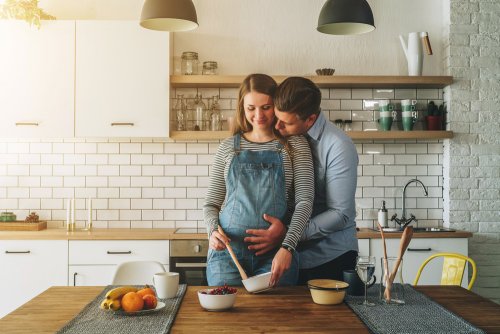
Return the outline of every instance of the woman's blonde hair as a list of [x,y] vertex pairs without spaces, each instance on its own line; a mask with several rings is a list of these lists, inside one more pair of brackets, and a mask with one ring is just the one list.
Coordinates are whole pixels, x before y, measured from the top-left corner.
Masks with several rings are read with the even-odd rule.
[[[233,135],[243,132],[243,133],[251,131],[253,129],[252,125],[248,122],[245,116],[244,99],[248,93],[255,92],[267,95],[273,98],[278,86],[275,80],[271,77],[265,74],[249,74],[243,81],[240,86],[238,98],[238,103],[236,111],[236,123],[232,130]],[[289,154],[291,154],[290,146],[288,142],[275,127],[275,126],[277,120],[275,116],[272,126],[273,128],[273,132],[278,139],[285,147]]]

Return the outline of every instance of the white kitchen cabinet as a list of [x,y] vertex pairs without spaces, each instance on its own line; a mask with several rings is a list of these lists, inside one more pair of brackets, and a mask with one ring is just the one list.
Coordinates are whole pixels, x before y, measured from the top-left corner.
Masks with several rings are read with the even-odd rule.
[[169,76],[170,34],[141,28],[137,21],[76,21],[76,100],[75,104],[76,130],[76,137],[167,137],[169,129]]
[[69,262],[68,279],[69,285],[81,286],[110,285],[117,265],[123,262],[143,260],[156,261],[162,263],[167,271],[168,270],[169,256],[169,240],[163,240],[69,240]]
[[54,137],[74,137],[74,72],[75,54],[74,33],[75,25],[74,21],[43,21],[40,29],[32,27],[24,21],[0,20],[0,113],[2,117],[0,124],[0,137],[35,137],[39,138]]
[[[468,238],[413,238],[410,243],[403,257],[403,281],[412,285],[420,265],[431,255],[442,252],[450,252],[468,255]],[[419,285],[439,285],[441,278],[443,259],[436,259],[429,263],[424,270],[419,280]],[[382,239],[371,239],[370,244],[370,255],[376,257],[377,265],[375,274],[379,282],[381,271],[381,259],[383,255]],[[386,239],[387,250],[388,256],[392,256],[397,257],[399,250],[399,239]],[[468,283],[467,271],[465,271],[462,287],[467,287]]]
[[0,240],[0,318],[4,316],[45,290],[52,286],[67,286],[68,240]]
[[358,250],[359,248],[358,255],[361,256],[368,256],[370,251],[370,239],[358,239]]

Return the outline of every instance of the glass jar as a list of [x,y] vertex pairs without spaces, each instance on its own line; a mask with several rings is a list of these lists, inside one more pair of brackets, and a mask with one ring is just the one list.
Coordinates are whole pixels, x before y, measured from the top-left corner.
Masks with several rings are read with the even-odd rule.
[[211,110],[211,117],[210,130],[213,131],[219,131],[223,128],[221,128],[222,122],[222,117],[219,102],[218,104],[219,96],[214,96],[213,99]]
[[342,119],[338,119],[334,120],[335,127],[336,125],[338,128],[343,130],[343,126],[344,128],[343,123],[344,123]]
[[203,103],[201,93],[200,96],[196,95],[194,103],[194,119],[193,130],[196,131],[201,131],[206,130],[206,111],[207,109],[205,104]]
[[344,123],[344,131],[352,131],[352,120],[345,120]]
[[177,95],[177,101],[175,106],[174,109],[176,117],[176,130],[179,131],[186,131],[187,129],[187,119],[188,117],[187,112],[187,108],[185,100],[183,96],[184,95]]
[[218,66],[217,62],[213,61],[204,61],[203,64],[202,74],[205,75],[216,75],[217,73]]
[[198,70],[198,63],[199,65],[198,57],[198,53],[196,52],[183,52],[181,58],[181,71],[183,75],[196,75],[199,73]]

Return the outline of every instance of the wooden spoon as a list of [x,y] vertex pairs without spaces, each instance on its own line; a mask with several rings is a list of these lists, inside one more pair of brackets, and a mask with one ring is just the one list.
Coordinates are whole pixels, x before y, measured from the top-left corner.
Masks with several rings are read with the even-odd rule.
[[387,253],[385,237],[382,226],[377,222],[380,231],[383,244],[383,249],[384,257],[382,261],[384,265],[384,276],[382,279],[382,285],[384,281],[385,283],[386,281],[386,288],[384,292],[384,298],[385,298],[387,302],[389,302],[391,298],[389,289],[387,289],[388,281],[389,277],[388,262],[387,257],[388,259]]
[[[238,270],[243,280],[245,280],[249,278],[240,264],[229,242],[226,242],[225,245],[229,252],[232,259],[237,267]],[[218,231],[219,233],[227,238],[227,237],[222,229],[222,228],[219,224],[218,229]]]

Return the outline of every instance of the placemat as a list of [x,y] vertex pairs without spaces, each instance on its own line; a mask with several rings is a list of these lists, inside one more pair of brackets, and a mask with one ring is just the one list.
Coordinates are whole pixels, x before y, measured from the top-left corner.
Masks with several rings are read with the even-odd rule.
[[176,297],[169,299],[158,299],[166,304],[166,307],[155,312],[132,316],[122,314],[100,309],[100,304],[105,297],[106,292],[117,286],[107,286],[95,299],[85,306],[83,310],[70,321],[61,329],[56,333],[63,334],[89,334],[87,333],[97,334],[158,333],[164,334],[168,333],[177,313],[186,290],[186,284],[180,284]]
[[407,333],[405,334],[452,333],[456,334],[465,333],[484,333],[484,332],[432,300],[409,285],[405,284],[404,289],[405,305],[386,304],[379,299],[379,294],[380,284],[377,284],[368,289],[368,298],[370,302],[376,303],[376,306],[365,306],[360,304],[364,301],[364,296],[346,296],[346,303],[373,333],[388,334],[396,334]]

